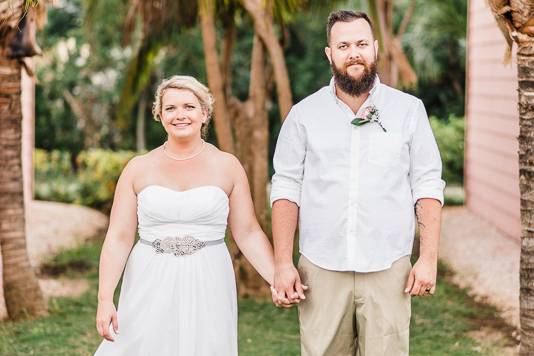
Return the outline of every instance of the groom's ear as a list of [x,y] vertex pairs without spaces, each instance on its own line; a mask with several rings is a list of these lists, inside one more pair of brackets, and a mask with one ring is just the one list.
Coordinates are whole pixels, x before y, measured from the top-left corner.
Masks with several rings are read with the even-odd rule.
[[331,48],[329,47],[325,47],[324,51],[325,51],[326,56],[330,64],[332,64],[331,53]]

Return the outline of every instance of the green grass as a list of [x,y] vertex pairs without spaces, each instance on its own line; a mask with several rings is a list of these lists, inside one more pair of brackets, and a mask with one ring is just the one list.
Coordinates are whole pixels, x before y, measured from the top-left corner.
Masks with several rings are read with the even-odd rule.
[[[81,297],[51,299],[49,303],[49,315],[37,320],[0,323],[0,355],[12,356],[25,355],[53,356],[60,355],[92,355],[100,341],[94,326],[94,316],[96,308],[97,274],[97,263],[101,243],[91,242],[75,250],[65,251],[44,264],[43,271],[56,275],[88,279],[90,286],[89,291]],[[431,298],[413,298],[413,309],[411,340],[411,355],[501,355],[501,346],[511,341],[504,338],[495,342],[473,340],[469,335],[483,326],[497,330],[505,327],[502,321],[495,316],[496,312],[493,308],[476,303],[466,295],[464,291],[448,283],[450,273],[440,265],[440,282],[435,296]],[[239,301],[239,343],[240,355],[300,355],[297,311],[295,307],[289,310],[275,308],[267,301],[244,299]]]

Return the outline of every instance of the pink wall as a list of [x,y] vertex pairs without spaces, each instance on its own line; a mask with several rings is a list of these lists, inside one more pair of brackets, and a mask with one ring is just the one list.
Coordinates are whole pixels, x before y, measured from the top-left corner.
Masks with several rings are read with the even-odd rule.
[[491,222],[501,231],[514,238],[520,238],[520,206],[518,180],[518,148],[517,137],[519,132],[517,102],[517,70],[514,56],[510,64],[504,64],[505,41],[485,0],[470,0],[469,5],[469,12],[467,50],[467,65],[466,116],[467,120],[465,150],[465,184],[467,206],[474,213]]

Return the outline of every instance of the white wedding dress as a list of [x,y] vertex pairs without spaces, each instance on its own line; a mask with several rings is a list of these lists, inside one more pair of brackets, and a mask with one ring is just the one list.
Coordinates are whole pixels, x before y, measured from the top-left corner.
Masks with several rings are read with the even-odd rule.
[[[230,256],[224,243],[208,245],[189,255],[176,256],[171,253],[157,253],[154,247],[138,242],[133,248],[126,264],[118,306],[118,317],[119,335],[114,334],[115,342],[104,340],[96,351],[95,356],[211,356],[215,355],[228,356],[237,355],[237,306],[235,277]],[[184,191],[178,191],[158,185],[149,185],[138,194],[138,226],[140,238],[150,241],[167,237],[188,235],[203,241],[212,241],[224,238],[229,210],[228,196],[221,188],[212,185],[202,186]]]

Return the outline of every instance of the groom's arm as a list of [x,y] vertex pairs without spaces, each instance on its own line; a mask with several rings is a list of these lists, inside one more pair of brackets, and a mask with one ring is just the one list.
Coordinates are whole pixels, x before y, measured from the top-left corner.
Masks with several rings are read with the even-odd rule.
[[274,286],[278,293],[281,300],[286,295],[290,302],[297,302],[301,299],[305,299],[304,292],[304,287],[302,286],[299,274],[293,263],[293,247],[298,218],[299,208],[297,204],[285,199],[275,200],[272,209],[272,231],[273,235],[275,266]]
[[299,212],[301,189],[304,171],[304,165],[306,153],[306,142],[304,130],[299,121],[299,110],[294,105],[283,124],[278,137],[273,162],[275,173],[272,179],[272,183],[270,200],[272,205],[272,226],[275,260],[274,288],[279,292],[279,299],[283,300],[287,297],[292,304],[304,298],[303,288],[300,282],[300,278],[292,260],[293,252],[293,244]]
[[436,282],[438,251],[441,219],[441,210],[444,202],[443,193],[445,183],[441,178],[442,164],[437,144],[433,135],[426,111],[422,102],[418,101],[415,106],[412,136],[410,143],[410,171],[409,175],[420,239],[420,257],[411,270],[406,286],[405,292],[413,296],[434,294]]
[[418,259],[411,271],[406,285],[405,292],[413,296],[421,296],[434,294],[436,287],[439,238],[440,237],[441,215],[442,206],[440,201],[433,199],[423,198],[418,200],[415,206],[416,217],[419,230],[420,250]]

